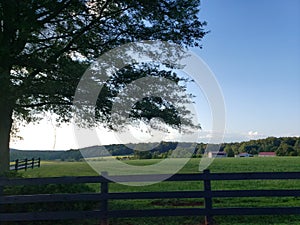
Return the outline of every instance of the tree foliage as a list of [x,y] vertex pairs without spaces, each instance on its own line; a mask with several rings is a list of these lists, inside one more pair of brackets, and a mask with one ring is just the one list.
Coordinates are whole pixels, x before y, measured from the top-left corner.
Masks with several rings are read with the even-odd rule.
[[[197,17],[199,1],[74,1],[52,1],[3,1],[0,6],[1,12],[2,30],[0,34],[1,46],[1,84],[7,84],[2,86],[1,91],[7,96],[6,102],[11,101],[14,113],[28,119],[35,115],[32,110],[39,111],[50,110],[57,113],[63,118],[68,119],[73,96],[78,81],[87,67],[87,63],[76,60],[75,54],[89,60],[93,60],[106,51],[125,43],[143,40],[154,40],[158,39],[168,41],[187,46],[197,46],[205,33],[202,28],[203,23],[199,22]],[[2,75],[4,70],[8,72],[7,76]]]

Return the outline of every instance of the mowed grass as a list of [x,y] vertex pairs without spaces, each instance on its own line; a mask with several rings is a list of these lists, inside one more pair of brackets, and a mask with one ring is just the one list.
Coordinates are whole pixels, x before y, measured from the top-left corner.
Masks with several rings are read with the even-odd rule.
[[[230,172],[291,172],[293,171],[300,172],[300,157],[285,157],[263,158],[253,157],[255,158],[231,158],[215,159],[209,167],[211,172],[219,172],[223,173]],[[65,176],[99,176],[86,162],[47,162],[43,161],[40,168],[35,169],[22,172],[26,177],[42,177]],[[150,200],[116,200],[108,202],[110,209],[142,209],[165,208],[190,207],[203,207],[203,199],[185,199],[181,200],[175,199],[169,199],[161,200],[154,199]],[[296,206],[300,207],[300,198],[294,197],[261,197],[259,198],[216,198],[213,203],[214,207],[283,207]],[[265,181],[257,180],[245,181],[215,181],[211,183],[214,190],[236,190],[263,189],[267,190],[282,189],[300,189],[300,180],[273,180]],[[215,216],[216,224],[223,225],[258,225],[281,225],[285,224],[300,225],[300,215],[296,215],[280,216],[276,215],[272,216]],[[111,183],[109,188],[110,192],[164,191],[188,190],[203,190],[203,181],[195,182],[162,182],[146,186],[128,186],[120,184]],[[204,217],[167,217],[161,218],[110,219],[110,224],[125,225],[148,225],[152,224],[165,225],[198,225],[203,224]],[[179,173],[199,173],[199,167],[200,159],[191,159]],[[161,160],[130,160],[125,163],[137,166],[143,166],[157,163]],[[99,191],[99,184],[92,184],[95,190]],[[98,163],[106,163],[103,160]]]
[[[255,157],[251,158],[216,158],[213,162],[208,168],[212,172],[222,172],[226,173],[231,172],[291,172],[293,171],[300,172],[300,157]],[[92,169],[86,161],[77,162],[49,161],[41,161],[41,168],[31,170],[30,168],[25,172],[20,172],[29,177],[42,177],[65,176],[89,176],[98,175],[98,173]],[[199,173],[199,164],[201,159],[195,158],[197,159],[192,158],[180,171],[180,173]],[[140,166],[148,165],[158,163],[161,159],[153,159],[149,160],[128,160],[123,162],[131,165]],[[99,163],[106,162],[102,159]]]

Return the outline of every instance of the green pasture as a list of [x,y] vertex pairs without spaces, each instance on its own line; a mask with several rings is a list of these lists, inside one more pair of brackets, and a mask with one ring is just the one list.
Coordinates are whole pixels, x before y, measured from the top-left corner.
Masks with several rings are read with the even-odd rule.
[[[263,158],[256,157],[252,158],[229,158],[215,159],[209,167],[211,172],[283,172],[300,171],[300,157],[285,157]],[[43,161],[40,168],[30,169],[25,172],[20,172],[27,177],[75,176],[98,175],[86,162],[55,162]],[[109,202],[110,209],[139,209],[162,208],[193,207],[203,207],[203,199],[167,199],[163,200],[153,199],[151,200],[121,200]],[[220,198],[214,199],[214,207],[277,207],[300,206],[300,198],[294,197],[283,197],[279,198],[269,197],[261,197],[259,198]],[[300,181],[291,180],[279,181],[281,180],[261,181],[257,180],[249,181],[215,181],[211,183],[214,190],[269,189],[300,189]],[[286,216],[236,216],[223,216],[215,217],[216,223],[220,225],[270,225],[281,225],[285,224],[300,225],[300,215]],[[137,187],[118,184],[110,184],[109,188],[110,192],[160,191],[191,190],[203,190],[203,182],[162,182],[151,185]],[[160,218],[116,219],[110,221],[110,224],[125,225],[148,225],[152,224],[165,225],[198,225],[203,224],[203,217],[166,217]],[[201,159],[191,159],[179,173],[199,173],[199,163]],[[128,160],[123,162],[136,166],[136,167],[158,163],[160,160]],[[93,184],[92,186],[97,192],[99,189],[99,184]],[[101,159],[100,163],[109,163],[109,160]]]

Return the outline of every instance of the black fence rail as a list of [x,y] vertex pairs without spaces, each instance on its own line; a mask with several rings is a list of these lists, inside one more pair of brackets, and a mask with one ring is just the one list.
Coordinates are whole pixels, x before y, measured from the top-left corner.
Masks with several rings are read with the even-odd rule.
[[29,168],[34,169],[32,168],[39,167],[40,167],[41,163],[41,162],[40,158],[36,159],[32,158],[33,159],[28,159],[26,158],[22,160],[16,159],[12,165],[10,165],[10,170],[16,170],[14,171],[23,170],[27,170]]
[[[211,181],[222,180],[277,180],[300,179],[300,172],[274,172],[252,173],[211,173],[206,169],[202,174],[176,174],[164,181],[174,182],[193,181],[203,181],[205,190],[193,191],[143,192],[131,192],[109,193],[109,183],[113,182],[103,176],[96,177],[94,176],[86,177],[65,177],[43,178],[18,179],[0,178],[0,206],[6,204],[22,204],[42,202],[44,203],[53,202],[63,202],[90,201],[101,202],[101,206],[97,210],[83,211],[27,212],[16,212],[14,213],[0,212],[0,221],[25,221],[48,220],[88,219],[101,219],[101,225],[107,225],[110,218],[143,217],[182,216],[205,216],[205,223],[208,225],[213,225],[213,216],[220,215],[284,215],[300,214],[300,207],[273,207],[241,208],[237,207],[217,208],[213,207],[213,198],[232,197],[230,198],[278,196],[279,197],[287,196],[300,197],[300,189],[260,190],[212,190],[211,185]],[[21,195],[7,196],[3,194],[3,188],[7,186],[28,185],[57,184],[69,184],[72,183],[97,183],[101,184],[100,193],[52,194]],[[204,199],[204,207],[192,208],[177,208],[134,210],[109,210],[108,203],[109,200],[159,199],[173,199],[171,198],[181,199],[185,198]],[[137,182],[156,181],[166,176],[164,175],[135,175],[131,176],[112,176],[113,180],[128,182]]]

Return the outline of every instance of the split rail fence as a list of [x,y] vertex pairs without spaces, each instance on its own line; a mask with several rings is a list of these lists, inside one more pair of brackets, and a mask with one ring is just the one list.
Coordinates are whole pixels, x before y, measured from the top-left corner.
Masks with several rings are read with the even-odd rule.
[[10,170],[16,170],[14,171],[23,170],[27,170],[28,168],[32,168],[32,169],[36,167],[40,167],[40,162],[41,162],[40,158],[36,159],[33,158],[31,159],[24,158],[26,159],[22,160],[16,159],[12,165],[10,165]]
[[[173,182],[200,181],[204,183],[204,190],[194,191],[177,191],[145,192],[123,192],[117,193],[113,192],[109,193],[109,185],[112,181],[105,176],[73,177],[65,177],[18,179],[0,178],[0,222],[3,221],[25,221],[50,220],[87,219],[101,219],[101,225],[107,225],[110,218],[147,217],[178,216],[204,216],[207,225],[213,224],[213,217],[219,215],[289,215],[296,214],[300,215],[300,207],[265,207],[247,208],[235,207],[219,208],[213,207],[213,199],[227,197],[233,198],[252,197],[283,197],[287,196],[300,197],[300,189],[260,190],[212,190],[211,185],[211,181],[229,180],[300,180],[300,172],[271,172],[249,173],[211,173],[207,169],[203,173],[195,174],[177,174],[170,177],[165,181]],[[101,184],[100,193],[52,194],[21,195],[7,196],[3,194],[3,188],[7,186],[28,185],[57,184],[69,184],[72,183],[97,183]],[[195,199],[204,198],[204,206],[195,208],[144,209],[134,210],[113,210],[109,209],[109,201],[117,200],[154,199],[173,199],[171,198],[182,199],[191,198]],[[77,201],[91,201],[100,202],[98,210],[82,211],[28,212],[22,212],[8,213],[2,210],[3,204],[22,204],[42,202],[74,202]],[[146,182],[155,181],[166,176],[164,175],[134,175],[132,176],[112,176],[113,180],[128,182]]]

